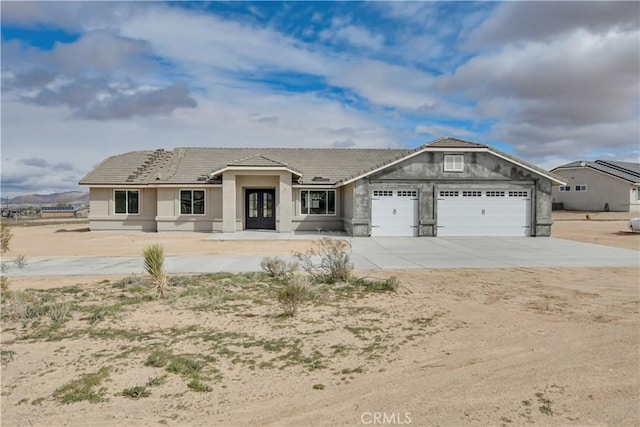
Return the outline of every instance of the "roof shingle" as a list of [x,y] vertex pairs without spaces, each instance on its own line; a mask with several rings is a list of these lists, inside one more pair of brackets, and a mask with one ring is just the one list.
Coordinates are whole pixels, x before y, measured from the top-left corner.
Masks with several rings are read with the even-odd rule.
[[336,184],[349,181],[421,151],[431,149],[462,148],[472,150],[484,149],[514,160],[543,175],[550,176],[548,172],[485,145],[452,138],[441,138],[412,150],[400,149],[279,148],[231,148],[209,147],[183,147],[168,151],[161,150],[132,152],[110,157],[101,163],[80,181],[80,185],[190,184],[208,182],[213,182],[212,176],[224,170],[236,167],[276,168],[285,167],[299,175],[299,182],[305,184],[313,183]]

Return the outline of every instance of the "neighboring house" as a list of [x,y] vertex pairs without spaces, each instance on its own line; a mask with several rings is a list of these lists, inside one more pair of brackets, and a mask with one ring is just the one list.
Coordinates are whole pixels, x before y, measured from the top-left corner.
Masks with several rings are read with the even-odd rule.
[[559,166],[551,171],[560,176],[566,181],[566,185],[555,187],[552,194],[554,203],[561,204],[563,209],[567,210],[588,211],[607,211],[640,212],[640,163],[609,161],[595,160],[597,161],[578,161]]
[[41,209],[41,218],[59,218],[74,217],[76,209],[72,206],[43,206]]
[[111,157],[101,163],[79,183],[90,187],[90,229],[95,230],[113,230],[231,232],[248,229],[263,229],[280,231],[344,231],[353,236],[467,236],[478,235],[549,236],[551,227],[552,185],[565,185],[560,178],[544,170],[488,146],[451,138],[441,138],[413,150],[389,149],[194,148],[132,152]]

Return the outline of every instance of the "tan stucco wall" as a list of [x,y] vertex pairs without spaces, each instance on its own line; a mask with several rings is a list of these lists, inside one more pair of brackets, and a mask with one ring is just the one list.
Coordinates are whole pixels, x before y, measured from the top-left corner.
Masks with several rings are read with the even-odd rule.
[[105,188],[90,188],[90,213],[89,218],[94,217],[100,217],[109,215],[109,202],[111,198],[113,193],[113,189]]
[[155,219],[157,210],[157,202],[156,204],[157,193],[157,189],[144,189],[128,188],[129,190],[140,190],[140,214],[136,215],[127,215],[115,214],[114,189],[122,189],[119,187],[115,188],[90,188],[90,212],[89,217],[90,229],[95,231],[100,230],[130,230],[153,231],[157,231]]
[[[554,187],[552,191],[553,201],[557,203],[564,203],[564,210],[595,211],[604,211],[607,203],[610,211],[616,211],[629,212],[632,194],[631,189],[631,184],[626,182],[599,172],[589,168],[577,168],[573,169],[556,170],[555,173],[565,178],[567,185],[571,187],[571,191],[567,192],[560,192],[559,187]],[[575,192],[575,185],[587,185],[587,192]]]

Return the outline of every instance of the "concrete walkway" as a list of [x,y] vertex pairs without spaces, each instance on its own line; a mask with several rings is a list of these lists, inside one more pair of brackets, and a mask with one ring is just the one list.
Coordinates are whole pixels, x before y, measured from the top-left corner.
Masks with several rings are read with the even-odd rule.
[[[357,270],[382,269],[450,268],[560,267],[590,267],[631,266],[640,267],[640,252],[553,238],[499,237],[405,238],[392,237],[384,238],[354,238],[342,237],[351,244],[351,258]],[[144,273],[142,257],[49,257],[28,259],[25,268],[19,269],[12,264],[10,259],[3,260],[9,267],[6,275],[16,277],[80,275],[138,274]],[[166,258],[166,268],[169,273],[196,273],[260,271],[261,256],[183,256]],[[242,233],[234,233],[237,240],[252,240]],[[224,235],[226,241],[232,238],[228,235]],[[287,259],[293,259],[289,256],[281,257]]]

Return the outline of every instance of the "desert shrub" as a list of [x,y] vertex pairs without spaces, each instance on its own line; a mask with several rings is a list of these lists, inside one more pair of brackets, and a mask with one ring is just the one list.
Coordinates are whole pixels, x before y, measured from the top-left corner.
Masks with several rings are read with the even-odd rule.
[[188,384],[187,386],[194,391],[199,392],[209,392],[212,390],[210,386],[203,382],[202,381],[199,377],[194,377]]
[[71,311],[71,305],[68,303],[62,303],[51,305],[48,309],[48,314],[51,320],[51,325],[54,327],[58,327],[65,323],[70,315]]
[[7,266],[3,263],[0,262],[0,288],[3,292],[3,298],[7,298],[5,292],[9,290],[9,286],[10,282],[9,278],[6,275],[7,270]]
[[308,290],[306,280],[300,276],[290,276],[278,291],[277,299],[283,311],[283,314],[290,317],[295,316],[301,303],[305,300]]
[[88,401],[91,403],[95,403],[103,401],[106,389],[102,388],[95,390],[109,375],[110,368],[102,367],[98,372],[84,375],[80,379],[72,381],[62,386],[54,391],[53,397],[57,399],[62,403],[67,404],[82,401]]
[[0,251],[4,253],[10,249],[10,245],[13,234],[9,226],[4,222],[0,222]]
[[143,252],[144,254],[144,266],[145,270],[149,275],[158,295],[163,298],[165,295],[166,289],[168,282],[166,273],[164,269],[164,250],[162,245],[154,244],[145,248]]
[[276,256],[277,257],[264,257],[261,261],[261,268],[270,274],[274,277],[281,279],[286,278],[290,276],[297,270],[299,266],[299,262],[289,262]]
[[24,268],[26,265],[26,259],[25,255],[21,254],[17,256],[14,262],[17,268],[18,267],[20,269]]
[[150,377],[145,385],[147,387],[154,387],[159,386],[164,384],[166,380],[166,374],[162,376],[154,377]]
[[342,240],[336,240],[326,237],[315,242],[313,246],[305,252],[297,252],[293,254],[300,262],[303,268],[315,282],[326,282],[331,283],[343,281],[347,281],[350,277],[353,270],[353,265],[350,260],[350,244]]
[[364,289],[368,291],[379,292],[383,292],[387,291],[391,292],[395,292],[399,286],[400,283],[398,278],[396,276],[392,276],[388,278],[383,280],[369,280],[371,279],[358,278],[352,281],[353,284]]
[[123,390],[122,393],[123,396],[134,399],[144,398],[150,396],[151,392],[148,390],[146,386],[133,386],[135,387],[128,388]]
[[155,351],[150,354],[145,362],[146,366],[158,367],[162,367],[166,365],[170,357],[169,353],[162,351]]
[[146,285],[147,278],[133,274],[125,278],[119,280],[113,283],[112,287],[119,289],[126,289],[139,286]]
[[170,372],[188,376],[196,377],[205,365],[201,362],[187,357],[181,356],[175,356],[170,360],[166,370]]
[[25,324],[30,320],[36,319],[47,315],[50,306],[45,305],[37,295],[28,291],[15,291],[3,297],[2,310],[2,318],[18,321]]

